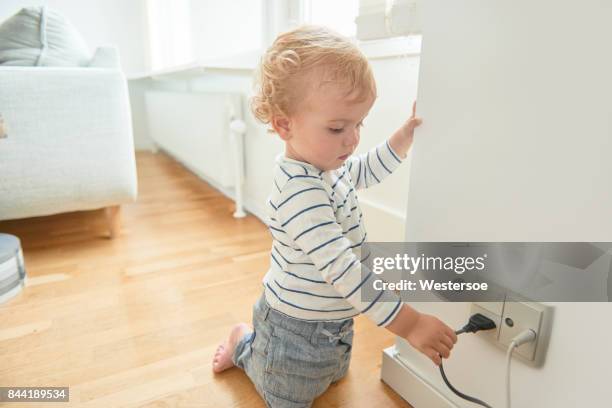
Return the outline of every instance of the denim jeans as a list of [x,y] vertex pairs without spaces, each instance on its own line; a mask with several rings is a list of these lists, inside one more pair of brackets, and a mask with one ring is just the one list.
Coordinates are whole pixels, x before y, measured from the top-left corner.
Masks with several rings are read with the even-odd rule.
[[272,408],[299,407],[310,407],[314,399],[323,393],[331,383],[338,381],[346,375],[350,362],[353,333],[353,319],[339,321],[319,322],[296,319],[270,308],[262,295],[253,308],[253,319],[254,331],[245,335],[238,343],[232,357],[234,364],[244,370],[268,406]]

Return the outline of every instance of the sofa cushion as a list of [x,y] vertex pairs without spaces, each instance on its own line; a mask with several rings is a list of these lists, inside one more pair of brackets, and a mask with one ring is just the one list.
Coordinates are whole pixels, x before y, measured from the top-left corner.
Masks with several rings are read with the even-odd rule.
[[49,9],[45,6],[24,8],[1,24],[0,25],[0,65],[23,66],[87,66],[91,57],[89,50],[81,36],[71,23],[62,14]]

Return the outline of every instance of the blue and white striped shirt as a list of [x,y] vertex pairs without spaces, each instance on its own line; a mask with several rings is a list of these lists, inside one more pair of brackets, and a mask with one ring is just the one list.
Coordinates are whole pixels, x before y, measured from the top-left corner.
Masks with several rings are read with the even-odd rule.
[[269,228],[273,238],[269,270],[263,280],[267,302],[272,308],[298,319],[321,321],[347,319],[362,312],[380,326],[385,326],[391,322],[400,309],[401,301],[395,293],[387,291],[385,299],[392,297],[393,301],[378,302],[382,294],[376,296],[373,301],[362,301],[360,289],[364,284],[370,284],[375,277],[371,272],[362,280],[362,263],[369,255],[361,251],[367,236],[355,190],[377,184],[397,168],[402,161],[386,141],[367,152],[358,156],[352,156],[338,169],[324,172],[307,163],[290,159],[282,155],[277,156],[272,191],[267,205]]

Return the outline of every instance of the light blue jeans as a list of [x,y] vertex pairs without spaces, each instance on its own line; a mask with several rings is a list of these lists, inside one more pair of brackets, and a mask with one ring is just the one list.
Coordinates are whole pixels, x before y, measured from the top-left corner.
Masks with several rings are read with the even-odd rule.
[[234,364],[244,370],[268,406],[272,408],[299,407],[310,407],[314,399],[323,393],[331,383],[338,381],[346,375],[350,362],[353,334],[353,319],[331,322],[311,322],[290,317],[269,307],[263,295],[253,307],[253,319],[254,331],[244,336],[238,343],[232,357]]

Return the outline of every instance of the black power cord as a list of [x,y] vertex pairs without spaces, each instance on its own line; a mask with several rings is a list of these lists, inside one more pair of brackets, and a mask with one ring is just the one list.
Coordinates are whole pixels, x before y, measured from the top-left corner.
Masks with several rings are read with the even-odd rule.
[[476,398],[463,393],[455,388],[449,381],[446,376],[441,362],[439,367],[441,375],[444,381],[451,391],[460,397],[466,400],[474,403],[488,408],[492,408],[491,406],[483,401]]
[[[470,317],[469,322],[461,329],[454,332],[458,335],[464,333],[475,333],[482,330],[490,330],[496,328],[495,322],[487,317],[479,313],[476,313]],[[451,391],[463,399],[488,408],[492,408],[490,405],[481,400],[463,393],[456,389],[449,381],[444,371],[442,361],[439,367],[442,378]]]

